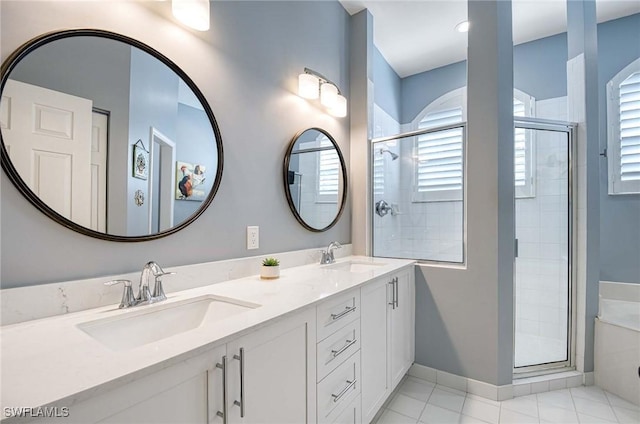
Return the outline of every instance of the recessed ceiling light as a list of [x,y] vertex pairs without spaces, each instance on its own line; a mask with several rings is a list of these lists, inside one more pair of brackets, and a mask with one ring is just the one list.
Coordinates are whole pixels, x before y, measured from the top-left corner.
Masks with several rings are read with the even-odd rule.
[[469,31],[470,24],[469,21],[462,21],[455,26],[455,30],[461,33],[465,33]]

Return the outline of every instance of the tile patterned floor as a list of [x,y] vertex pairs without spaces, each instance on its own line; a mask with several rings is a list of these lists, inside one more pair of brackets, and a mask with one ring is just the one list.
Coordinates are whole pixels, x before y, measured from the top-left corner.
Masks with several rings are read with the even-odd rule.
[[571,388],[519,397],[507,401],[497,402],[426,381],[413,377],[407,377],[401,384],[385,407],[375,424],[487,424],[598,424],[603,423],[640,424],[640,407],[624,400],[595,386]]

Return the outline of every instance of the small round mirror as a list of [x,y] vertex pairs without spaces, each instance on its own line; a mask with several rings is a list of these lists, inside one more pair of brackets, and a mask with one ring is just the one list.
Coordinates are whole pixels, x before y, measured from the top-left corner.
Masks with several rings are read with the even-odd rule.
[[331,135],[319,128],[309,128],[297,134],[292,140],[285,155],[284,166],[284,179],[285,193],[290,207],[297,220],[306,228],[311,231],[320,232],[328,230],[336,224],[344,208],[347,194],[347,180],[345,162],[339,147]]

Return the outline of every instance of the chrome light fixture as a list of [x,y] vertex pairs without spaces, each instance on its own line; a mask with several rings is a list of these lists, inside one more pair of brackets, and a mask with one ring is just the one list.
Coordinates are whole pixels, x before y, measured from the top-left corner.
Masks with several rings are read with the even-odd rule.
[[337,85],[317,72],[305,67],[304,72],[298,76],[298,95],[306,99],[320,99],[320,103],[325,106],[330,114],[337,117],[345,117],[347,114],[347,99],[341,93]]
[[176,19],[187,26],[198,31],[207,31],[210,27],[210,5],[209,0],[172,0],[172,12]]

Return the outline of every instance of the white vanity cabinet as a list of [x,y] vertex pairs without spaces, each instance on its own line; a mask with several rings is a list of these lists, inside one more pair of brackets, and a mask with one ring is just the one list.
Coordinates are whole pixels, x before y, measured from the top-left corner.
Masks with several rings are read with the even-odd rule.
[[[69,416],[50,419],[46,422],[75,423],[114,423],[217,423],[217,411],[222,409],[222,369],[216,367],[226,353],[226,346],[220,346],[206,352],[126,384],[115,389],[70,406],[68,410]],[[43,422],[37,419],[33,423]]]
[[362,423],[369,423],[408,370],[414,360],[415,326],[415,292],[413,267],[406,267],[392,275],[375,280],[362,287],[361,292],[361,348],[362,370]]
[[315,380],[316,371],[315,344],[315,308],[311,308],[227,343],[228,366],[227,371],[228,382],[227,403],[229,424],[240,423],[250,424],[263,423],[281,424],[290,423],[294,424],[315,423],[315,386],[307,383]]
[[[354,275],[336,273],[334,278],[346,280],[348,288],[296,309],[283,310],[280,316],[265,307],[263,321],[238,327],[243,329],[205,344],[197,344],[196,337],[209,335],[206,324],[200,326],[198,332],[135,348],[144,350],[115,352],[111,355],[97,345],[85,345],[84,352],[93,352],[113,361],[103,365],[112,377],[96,386],[82,383],[83,378],[90,380],[91,372],[82,373],[82,362],[76,369],[70,364],[68,374],[73,386],[62,384],[55,389],[59,400],[48,404],[59,408],[68,406],[68,417],[46,418],[47,423],[115,423],[298,424],[369,424],[406,373],[414,360],[414,310],[415,294],[413,266],[405,262],[382,276],[368,280],[363,276],[352,282]],[[181,356],[161,363],[153,362],[155,353],[195,341],[196,351],[190,351],[186,345]],[[139,364],[143,353],[152,355],[142,368],[130,364],[131,355]],[[98,363],[92,357],[85,357],[94,366]]]
[[[57,419],[65,423],[147,423],[151,424],[168,423],[203,423],[226,424],[256,423],[291,424],[315,423],[316,417],[315,407],[316,401],[315,384],[307,384],[316,378],[315,344],[316,308],[309,308],[301,312],[284,317],[272,323],[204,353],[69,407],[69,417]],[[226,365],[226,381],[224,369]]]

